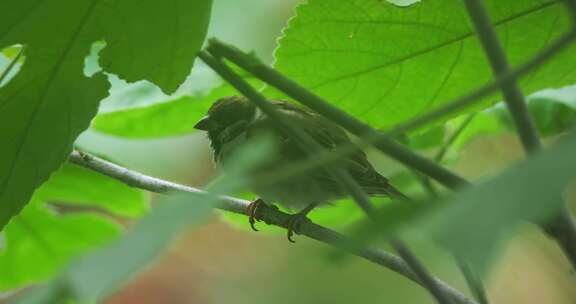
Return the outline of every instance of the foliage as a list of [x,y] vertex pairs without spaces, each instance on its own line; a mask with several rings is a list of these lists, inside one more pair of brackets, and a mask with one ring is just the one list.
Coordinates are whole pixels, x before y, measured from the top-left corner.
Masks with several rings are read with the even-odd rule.
[[[163,251],[171,239],[186,227],[201,225],[217,199],[207,195],[167,196],[148,212],[147,198],[142,191],[66,161],[76,139],[87,129],[125,140],[150,140],[194,134],[194,125],[215,99],[237,93],[229,84],[216,82],[208,88],[161,99],[143,106],[104,109],[99,104],[119,78],[130,83],[146,79],[169,96],[184,82],[204,41],[211,13],[211,0],[75,1],[10,0],[0,2],[0,67],[5,67],[21,48],[24,56],[0,83],[0,277],[0,290],[11,290],[54,278],[21,301],[33,303],[55,301],[68,297],[92,301],[115,290]],[[385,129],[428,112],[492,80],[491,70],[461,1],[310,0],[298,6],[279,39],[273,67],[346,112],[378,129]],[[385,197],[373,201],[383,211],[382,225],[361,227],[360,245],[402,229],[431,237],[486,271],[489,255],[504,235],[522,219],[540,222],[550,218],[562,203],[560,196],[574,177],[574,134],[563,136],[576,122],[576,95],[573,90],[565,99],[549,92],[530,95],[525,102],[541,136],[550,140],[551,148],[475,186],[440,200],[444,203],[397,208]],[[531,0],[485,1],[510,62],[517,65],[527,61],[570,28],[570,16],[560,1]],[[516,131],[507,109],[496,92],[446,120],[397,137],[400,142],[431,157],[444,148],[455,161],[472,140]],[[525,94],[576,83],[574,68],[576,46],[572,45],[518,80]],[[349,199],[310,214],[313,221],[341,230],[364,216]],[[399,188],[418,198],[425,197],[418,177],[410,170],[376,157],[374,163]],[[243,190],[243,171],[267,149],[257,145],[237,161],[238,171],[214,188],[219,194]],[[243,78],[273,99],[286,96],[241,71]],[[453,142],[448,140],[471,112],[477,114]],[[226,215],[230,219],[247,227],[245,217]],[[123,225],[128,219],[138,221],[122,235]],[[325,294],[302,295],[326,299]],[[132,92],[133,99],[146,93]]]

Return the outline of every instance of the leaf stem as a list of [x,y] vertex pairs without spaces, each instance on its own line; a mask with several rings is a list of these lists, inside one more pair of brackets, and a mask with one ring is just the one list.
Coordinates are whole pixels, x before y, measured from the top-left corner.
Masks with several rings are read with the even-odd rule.
[[[163,180],[140,173],[88,154],[75,151],[70,156],[70,162],[100,173],[120,181],[128,185],[160,194],[170,192],[183,192],[201,194],[206,192],[195,188]],[[393,271],[417,283],[422,284],[406,262],[399,257],[382,250],[371,248],[350,251],[348,247],[342,245],[349,242],[344,235],[309,221],[303,221],[300,230],[300,234],[341,249]],[[268,224],[286,228],[289,215],[271,207],[263,206],[261,210],[261,219]],[[246,215],[245,210],[251,202],[222,195],[222,199],[216,207],[223,210],[239,214]],[[441,280],[434,278],[436,283],[455,303],[462,304],[475,304],[475,302]]]

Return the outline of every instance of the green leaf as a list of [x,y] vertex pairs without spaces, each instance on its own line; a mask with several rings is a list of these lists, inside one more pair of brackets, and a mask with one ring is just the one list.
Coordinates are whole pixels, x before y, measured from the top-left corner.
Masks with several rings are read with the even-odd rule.
[[[423,1],[404,8],[400,8],[385,1],[369,0],[340,1],[336,0],[311,0],[297,7],[297,13],[285,30],[276,53],[275,67],[309,89],[327,99],[354,116],[379,128],[388,128],[399,122],[418,116],[491,80],[492,74],[461,1]],[[570,20],[561,1],[522,0],[512,1],[487,0],[486,4],[511,63],[515,65],[526,61],[569,28]],[[544,88],[569,84],[576,81],[573,63],[573,55],[576,51],[576,46],[572,46],[521,80],[521,84],[526,93]],[[497,96],[491,96],[484,101],[496,101]]]
[[[194,56],[206,31],[211,2],[207,0],[166,2],[157,0],[137,1],[100,1],[80,0],[76,1],[52,0],[0,1],[0,49],[17,44],[26,45],[26,59],[18,74],[0,89],[0,196],[0,229],[29,201],[33,190],[46,180],[53,171],[57,169],[71,151],[73,141],[89,124],[96,112],[99,100],[107,96],[109,87],[106,77],[101,71],[86,78],[83,73],[84,58],[88,53],[92,43],[104,38],[108,44],[102,54],[102,64],[107,71],[117,73],[129,80],[147,79],[161,86],[167,92],[173,91],[184,79],[190,70]],[[177,18],[167,16],[172,11]]]
[[0,246],[0,290],[9,290],[45,280],[54,275],[74,257],[81,253],[107,242],[119,234],[119,226],[108,220],[92,214],[81,214],[77,213],[64,215],[59,215],[49,210],[40,201],[36,201],[31,203],[7,225],[2,235],[3,241]]
[[149,209],[143,191],[126,185],[119,181],[82,167],[66,163],[61,169],[51,176],[51,178],[34,193],[35,197],[45,202],[72,205],[97,207],[117,215],[129,217],[137,217],[141,216]]
[[101,66],[108,72],[113,73],[130,82],[146,79],[156,84],[167,94],[173,93],[189,74],[196,54],[200,49],[206,34],[213,0],[196,0],[192,1],[182,0],[161,1],[157,0],[125,0],[123,1],[113,1],[102,6],[107,17],[101,23],[107,44],[114,47],[107,47],[101,52],[100,61]]

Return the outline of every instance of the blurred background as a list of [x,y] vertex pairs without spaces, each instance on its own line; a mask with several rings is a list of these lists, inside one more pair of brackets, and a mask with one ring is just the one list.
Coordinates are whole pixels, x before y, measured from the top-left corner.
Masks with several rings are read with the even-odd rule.
[[[348,303],[356,301],[376,303],[433,303],[423,289],[395,273],[355,257],[335,260],[331,248],[303,237],[296,237],[297,244],[290,244],[279,231],[254,232],[250,230],[246,218],[231,220],[229,215],[215,214],[206,225],[183,234],[162,257],[103,302],[111,304],[134,303],[210,304],[223,303]],[[569,267],[556,246],[534,227],[527,225],[518,227],[501,248],[487,277],[487,287],[492,303],[576,303],[576,275],[567,271]],[[150,175],[198,187],[206,185],[214,175],[207,141],[203,133],[152,140],[133,140],[105,135],[89,129],[79,138],[78,145],[88,151],[109,156],[122,165]],[[260,57],[271,63],[276,40],[281,34],[281,29],[292,15],[296,0],[215,0],[208,37],[216,37],[247,50],[253,49]],[[452,163],[452,167],[463,175],[475,179],[490,175],[520,159],[523,155],[517,140],[511,133],[495,136],[482,136],[469,143]],[[104,101],[101,111],[105,112],[121,108],[140,106],[167,99],[156,87],[144,81],[129,85],[118,79],[113,79],[112,95]],[[419,256],[433,272],[460,290],[466,290],[466,286],[450,255],[431,243],[424,241],[414,245]],[[221,82],[201,62],[197,62],[192,74],[175,95],[201,94]],[[389,176],[400,169],[385,157],[370,153],[379,170]],[[96,69],[94,58],[89,58],[86,74]],[[576,90],[570,89],[562,93],[576,96]],[[572,201],[576,199],[576,193],[571,193]]]

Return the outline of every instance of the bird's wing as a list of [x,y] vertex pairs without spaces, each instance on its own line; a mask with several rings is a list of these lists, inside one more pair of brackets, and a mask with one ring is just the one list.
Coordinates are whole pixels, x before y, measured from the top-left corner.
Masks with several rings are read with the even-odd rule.
[[[325,118],[315,113],[284,101],[274,101],[273,104],[285,115],[292,124],[299,126],[323,147],[329,151],[333,151],[342,146],[351,144],[351,140],[342,128]],[[388,180],[383,176],[378,173],[368,161],[365,152],[358,150],[342,159],[338,164],[350,174],[369,195],[383,195],[388,194],[387,190],[389,187]],[[282,138],[280,151],[285,159],[292,161],[302,160],[307,157],[306,151],[304,151],[285,134],[278,134]],[[253,130],[264,129],[269,130],[273,129],[272,122],[266,115],[259,115],[249,127]],[[337,183],[330,174],[325,173],[324,169],[320,171],[318,178],[324,179],[326,183],[334,184],[335,188]]]

